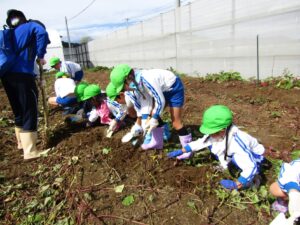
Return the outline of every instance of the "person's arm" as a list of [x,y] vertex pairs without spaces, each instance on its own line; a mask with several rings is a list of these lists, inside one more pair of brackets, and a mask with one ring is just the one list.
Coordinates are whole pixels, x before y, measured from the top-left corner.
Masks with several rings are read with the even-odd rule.
[[173,158],[183,154],[183,153],[202,150],[211,145],[211,143],[208,138],[208,135],[205,135],[204,137],[197,139],[199,140],[193,141],[189,143],[181,149],[172,151],[173,152],[168,153],[168,157],[171,158]]
[[43,63],[44,61],[45,63],[44,56],[46,54],[46,50],[47,46],[50,42],[47,31],[40,25],[38,23],[32,22],[33,24],[33,32],[35,36],[36,43],[37,49],[37,55],[38,61],[40,61],[42,65]]

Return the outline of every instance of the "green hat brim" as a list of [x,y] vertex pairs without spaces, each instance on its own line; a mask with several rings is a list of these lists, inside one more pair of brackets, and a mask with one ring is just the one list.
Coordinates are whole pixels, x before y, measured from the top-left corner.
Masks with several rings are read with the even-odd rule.
[[123,90],[124,84],[125,83],[121,84],[120,85],[116,87],[116,93],[117,95]]
[[200,132],[204,134],[210,135],[218,132],[222,130],[223,128],[224,130],[224,127],[214,128],[209,128],[203,125],[201,125],[199,129]]

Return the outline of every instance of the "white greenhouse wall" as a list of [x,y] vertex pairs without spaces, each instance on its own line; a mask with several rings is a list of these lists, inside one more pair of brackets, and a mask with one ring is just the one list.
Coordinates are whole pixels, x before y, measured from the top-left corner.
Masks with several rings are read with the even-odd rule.
[[56,30],[48,29],[47,30],[51,43],[47,46],[47,52],[45,56],[47,63],[44,67],[46,69],[50,69],[49,64],[50,58],[55,57],[53,56],[58,57],[62,60],[64,60],[63,48],[61,39],[59,34]]
[[257,76],[257,34],[259,38],[259,52],[260,78],[281,75],[286,68],[295,75],[300,75],[300,0],[254,0],[250,1],[242,0],[197,0],[192,3],[181,7],[130,27],[112,32],[104,37],[100,37],[88,44],[91,61],[94,65],[113,66],[119,63],[129,63],[132,67],[147,68],[168,68],[172,67],[178,71],[194,75],[212,73],[231,70],[238,71],[246,78]]

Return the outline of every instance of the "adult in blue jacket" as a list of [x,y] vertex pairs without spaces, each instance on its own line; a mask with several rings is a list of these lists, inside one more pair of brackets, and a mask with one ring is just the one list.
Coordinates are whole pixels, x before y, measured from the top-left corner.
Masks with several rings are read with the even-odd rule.
[[46,63],[44,56],[46,52],[47,45],[50,43],[48,34],[43,24],[37,21],[27,20],[23,12],[12,9],[7,12],[7,24],[10,28],[14,28],[14,43],[17,50],[22,50],[18,56],[16,62],[8,72],[3,76],[2,81],[15,117],[15,130],[18,143],[18,149],[23,149],[24,155],[24,159],[30,159],[39,157],[43,152],[36,150],[37,132],[38,104],[38,91],[35,80],[34,65],[37,59],[42,65]]

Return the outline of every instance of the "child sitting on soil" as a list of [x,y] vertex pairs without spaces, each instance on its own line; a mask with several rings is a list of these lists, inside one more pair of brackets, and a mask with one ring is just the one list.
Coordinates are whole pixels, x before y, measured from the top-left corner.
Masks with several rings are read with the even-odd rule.
[[89,126],[93,124],[99,117],[100,119],[100,123],[103,124],[110,124],[111,121],[109,108],[108,108],[106,100],[106,95],[102,93],[101,94],[101,90],[99,86],[95,84],[89,84],[84,90],[82,101],[87,101],[91,104],[93,108],[92,109],[88,115],[88,121],[87,126]]
[[84,75],[83,70],[82,70],[80,65],[76,63],[70,61],[66,61],[62,62],[58,57],[54,57],[50,59],[50,67],[70,75],[70,76],[76,83],[81,81]]
[[272,209],[284,213],[288,211],[291,217],[296,218],[300,217],[300,158],[299,158],[289,163],[283,163],[280,170],[279,176],[277,181],[271,184],[270,189],[271,194],[278,198],[272,205]]
[[[113,69],[110,75],[110,80],[115,87],[118,94],[123,91],[129,91],[134,90],[142,96],[142,101],[145,99],[147,94],[154,99],[154,106],[152,112],[149,116],[151,117],[145,125],[144,130],[148,133],[152,133],[151,140],[146,139],[141,147],[145,150],[148,149],[163,149],[163,125],[158,121],[167,103],[170,108],[172,123],[173,127],[178,133],[182,146],[184,146],[191,141],[192,136],[182,124],[181,119],[182,110],[184,103],[184,88],[180,78],[170,71],[161,69],[141,70],[134,70],[126,64],[120,64]],[[189,157],[191,153],[188,153],[184,156]]]
[[206,110],[203,115],[202,124],[199,131],[206,135],[205,136],[184,146],[181,150],[177,150],[169,153],[168,157],[172,158],[177,157],[186,152],[191,152],[200,150],[208,147],[210,150],[216,157],[219,161],[222,169],[226,169],[237,168],[241,170],[240,176],[238,177],[237,181],[229,180],[222,180],[221,185],[225,188],[230,190],[235,189],[247,188],[256,183],[256,176],[259,172],[261,163],[264,159],[263,154],[265,150],[263,146],[253,137],[237,128],[232,122],[233,117],[232,113],[228,107],[221,105],[213,105]]
[[56,97],[50,97],[47,102],[51,105],[55,106],[59,106],[59,105],[64,107],[66,106],[70,106],[76,103],[77,103],[76,97],[74,93],[74,90],[76,85],[73,79],[68,78],[67,74],[63,72],[59,72],[54,76],[56,76],[56,80],[54,86]]

